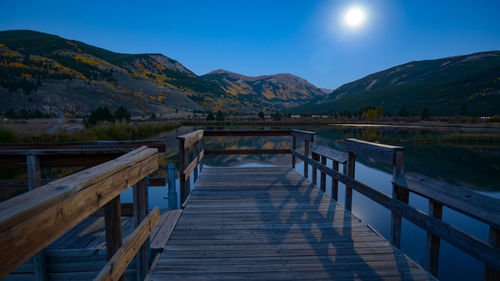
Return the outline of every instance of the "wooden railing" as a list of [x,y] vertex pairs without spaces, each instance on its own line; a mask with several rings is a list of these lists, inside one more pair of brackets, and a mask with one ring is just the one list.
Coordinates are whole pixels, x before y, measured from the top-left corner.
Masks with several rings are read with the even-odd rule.
[[[309,154],[310,144],[318,133],[300,130],[267,130],[257,131],[253,130],[243,131],[210,131],[198,130],[193,132],[176,137],[179,141],[180,169],[180,205],[184,204],[189,194],[190,184],[190,176],[193,172],[194,182],[198,180],[198,164],[201,170],[203,167],[203,161],[204,155],[253,154],[291,154],[291,151],[296,149],[297,138],[305,141],[304,150]],[[230,150],[226,149],[222,150],[203,150],[203,139],[207,137],[259,137],[261,136],[279,136],[292,137],[292,149],[244,149]],[[292,166],[295,167],[295,157],[292,155]],[[305,163],[304,171],[307,172],[307,163]]]
[[[93,213],[104,206],[106,247],[109,261],[94,280],[119,280],[134,256],[136,256],[137,279],[142,281],[147,272],[149,259],[147,241],[149,234],[159,219],[159,209],[155,208],[147,215],[147,202],[146,197],[147,177],[158,168],[158,151],[154,148],[141,147],[110,161],[54,181],[8,200],[0,203],[0,273],[0,278],[4,277]],[[133,185],[134,214],[137,229],[122,241],[121,224],[120,193]],[[37,272],[37,268],[43,270],[43,263],[34,266],[38,280],[45,280],[44,272]],[[35,188],[40,182],[39,173],[32,173],[30,180]],[[36,158],[28,158],[28,167],[37,167],[31,161],[36,162]]]
[[[31,175],[40,173],[40,169],[44,167],[52,168],[55,167],[70,167],[74,166],[83,167],[89,167],[104,163],[142,146],[146,146],[158,149],[159,153],[166,153],[166,144],[164,140],[151,140],[147,141],[105,141],[83,142],[51,143],[40,143],[0,144],[0,167],[19,168],[27,168],[28,179],[0,179],[0,188],[11,190],[31,190],[33,181],[29,179]],[[166,185],[166,177],[148,177],[150,186],[162,186]],[[42,179],[38,175],[37,178],[41,179],[37,186],[51,182],[56,179]]]
[[[322,174],[330,176],[335,181],[339,181],[345,184],[345,209],[352,210],[352,190],[356,191],[385,207],[391,211],[391,242],[399,249],[401,238],[401,219],[404,218],[428,232],[427,233],[425,268],[437,277],[440,243],[440,238],[481,261],[486,265],[485,280],[500,280],[500,244],[499,240],[500,218],[500,200],[479,194],[461,187],[455,186],[413,173],[404,172],[404,147],[392,146],[352,139],[346,139],[345,144],[347,152],[343,154],[323,148],[313,148],[312,158],[305,154],[292,150],[291,154],[313,167],[313,181],[316,182],[314,170],[319,170]],[[393,168],[393,192],[392,197],[364,183],[355,180],[355,162],[356,156],[364,156],[379,161],[391,164]],[[490,225],[490,232],[488,242],[483,241],[441,220],[443,205]],[[427,214],[409,205],[409,195],[410,191],[429,199],[429,210]],[[334,160],[334,168],[326,167],[326,157]],[[339,172],[335,162],[345,163],[343,173]],[[321,176],[320,188],[324,189],[326,178]],[[332,188],[334,198],[337,191]]]

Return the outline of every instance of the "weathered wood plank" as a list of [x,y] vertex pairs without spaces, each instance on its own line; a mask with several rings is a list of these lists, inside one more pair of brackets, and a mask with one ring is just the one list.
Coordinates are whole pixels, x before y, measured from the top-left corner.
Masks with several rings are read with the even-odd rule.
[[159,210],[156,206],[134,231],[131,235],[127,236],[124,241],[123,246],[118,249],[111,259],[94,279],[95,281],[100,280],[118,280],[121,275],[123,274],[135,255],[137,250],[141,247],[149,236],[150,233],[159,221]]
[[[185,179],[186,180],[190,175],[197,167],[197,166],[202,160],[204,156],[205,152],[203,149],[193,160],[187,167],[184,171]],[[197,178],[197,174],[195,177],[195,182]]]
[[205,154],[210,155],[222,155],[239,154],[243,155],[254,154],[291,154],[290,149],[237,149],[226,149],[224,150],[207,150],[206,149]]
[[311,152],[313,152],[332,160],[337,162],[343,164],[347,163],[347,153],[342,151],[337,150],[324,146],[318,145],[316,145],[311,148]]
[[199,140],[203,138],[204,132],[203,130],[198,130],[193,132],[192,132],[179,136],[177,136],[177,138],[182,144],[184,149],[186,149],[190,147],[195,143],[199,141]]
[[354,153],[358,155],[362,155],[380,161],[391,164],[395,163],[394,162],[394,156],[396,151],[404,151],[404,148],[399,146],[394,146],[369,142],[351,138],[345,139],[346,150]]
[[205,131],[204,132],[204,136],[207,137],[219,137],[228,136],[233,137],[237,136],[240,137],[263,136],[290,136],[292,131],[288,130],[235,130],[213,131],[207,130]]
[[[157,150],[144,148],[130,154],[107,163],[66,177],[4,202],[0,203],[0,260],[5,261],[0,266],[0,277],[4,276],[39,251],[112,199],[118,195],[130,185],[134,184],[158,168]],[[25,237],[19,240],[18,237]]]

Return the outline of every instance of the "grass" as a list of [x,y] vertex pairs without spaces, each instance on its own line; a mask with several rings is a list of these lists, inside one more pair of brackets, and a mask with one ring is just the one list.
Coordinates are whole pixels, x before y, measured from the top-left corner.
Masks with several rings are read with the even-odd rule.
[[[106,140],[134,140],[143,139],[155,136],[164,132],[172,130],[180,127],[180,123],[164,122],[154,122],[150,123],[129,123],[101,124],[75,132],[68,132],[51,135],[47,134],[36,136],[15,137],[11,139],[3,139],[0,137],[1,142],[58,142],[81,141]],[[0,130],[0,136],[3,133]]]

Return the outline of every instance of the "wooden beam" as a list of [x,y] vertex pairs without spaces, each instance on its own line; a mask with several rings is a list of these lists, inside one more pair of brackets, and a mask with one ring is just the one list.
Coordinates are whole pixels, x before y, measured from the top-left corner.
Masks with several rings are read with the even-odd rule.
[[[35,189],[42,185],[41,175],[40,162],[39,158],[35,155],[27,155],[26,158],[27,166],[28,188],[30,191]],[[32,260],[33,262],[34,275],[36,281],[43,281],[48,280],[45,255],[43,249],[41,251],[35,254]]]
[[376,143],[350,138],[345,140],[346,151],[355,152],[355,154],[364,156],[380,161],[391,164],[393,164],[394,160],[394,156],[396,151],[404,151],[404,148],[399,146],[394,146]]
[[156,149],[149,149],[145,148],[137,153],[132,153],[102,165],[82,171],[51,183],[24,194],[15,197],[0,204],[0,261],[0,278],[2,278],[84,219],[118,195],[129,186],[134,184],[158,168],[158,159]]
[[156,155],[156,149],[149,149],[142,147],[127,154],[111,161],[68,176],[50,183],[27,193],[22,194],[0,203],[0,232],[9,228],[15,224],[36,214],[56,204],[80,191],[101,181],[128,167],[133,166],[142,161]]
[[[332,188],[331,195],[332,193],[332,198],[336,201],[338,201],[338,181],[334,178],[332,176],[332,182],[331,186]],[[332,162],[332,169],[336,171],[340,170],[339,169],[339,162],[338,162],[334,160]],[[345,163],[344,166],[345,168]]]
[[[317,168],[313,167],[312,170],[312,183],[315,185],[317,185]],[[318,161],[320,160],[320,156],[318,154],[314,153],[311,154],[312,159]]]
[[[296,149],[296,136],[293,136],[292,141],[292,150],[295,151]],[[292,168],[295,168],[296,166],[296,158],[292,153]]]
[[[355,159],[356,155],[352,152],[348,152],[347,170],[347,176],[354,179],[355,175]],[[350,211],[352,210],[352,187],[347,184],[345,184],[345,208]]]
[[[326,174],[322,171],[321,170],[320,181],[320,188],[324,193],[326,190]],[[321,163],[324,165],[328,164],[327,163],[327,158],[325,156],[321,156]]]
[[235,150],[205,150],[205,154],[208,155],[220,155],[239,154],[243,155],[252,154],[290,154],[290,149],[261,149],[257,150],[251,149],[237,149]]
[[347,161],[347,153],[342,151],[336,150],[325,146],[317,145],[316,145],[311,148],[311,152],[314,152],[320,155],[337,162],[340,163],[345,164]]
[[[147,190],[146,181],[142,178],[133,188],[134,215],[136,229],[145,218],[147,213]],[[137,280],[143,280],[146,274],[149,267],[148,260],[149,258],[147,245],[142,244],[137,252],[136,259],[136,268]]]
[[483,262],[496,270],[500,270],[500,251],[489,244],[461,230],[408,205],[398,200],[392,198],[384,193],[377,190],[346,175],[340,173],[318,162],[306,157],[298,152],[292,151],[298,158],[304,161],[308,161],[310,165],[316,166],[320,170],[324,171],[325,173],[343,183],[347,186],[351,186],[353,189],[390,210],[393,210],[406,219],[423,229],[430,232]]
[[[134,215],[133,204],[129,203],[122,203],[124,204],[120,204],[120,213],[122,217],[131,217]],[[103,208],[100,208],[91,215],[92,216],[96,216],[100,217],[105,216],[105,212]]]
[[[498,250],[500,247],[500,230],[492,227],[490,227],[489,232],[488,242],[490,245]],[[500,280],[500,268],[495,268],[488,266],[486,266],[485,271],[485,281],[496,281]]]
[[[393,211],[391,214],[391,242],[396,248],[400,248],[401,239],[402,223],[402,219],[400,215]],[[404,151],[395,151],[393,159],[393,180],[395,179],[404,173]],[[393,185],[393,191],[392,196],[397,200],[399,200],[404,203],[408,204],[409,200],[409,191],[394,184]]]
[[106,204],[104,207],[105,227],[106,250],[108,261],[121,246],[122,244],[121,219],[120,196],[117,196]]
[[186,182],[188,182],[189,178],[186,179],[184,171],[185,171],[186,167],[186,163],[187,161],[186,156],[187,154],[185,150],[184,139],[179,139],[179,166],[180,170],[179,174],[180,188],[180,203],[181,207],[182,205],[185,201],[187,197],[186,188]]
[[301,130],[294,129],[292,130],[291,131],[291,135],[297,137],[297,138],[312,142],[314,141],[314,136],[318,134],[316,132]]
[[201,139],[203,138],[204,132],[203,130],[196,130],[198,131],[191,132],[177,137],[178,140],[182,140],[183,146],[184,144],[184,149],[188,148],[192,145],[197,142]]
[[[310,149],[310,141],[309,139],[305,139],[304,144],[305,142],[304,149],[304,155],[307,157],[309,157]],[[306,161],[304,161],[304,174],[305,178],[308,178],[308,165]]]
[[[434,276],[438,277],[438,270],[440,247],[440,238],[428,231],[426,239],[426,251],[425,262],[424,267]],[[442,216],[443,205],[431,199],[429,201],[429,214],[434,217],[441,220]]]
[[187,179],[194,170],[196,170],[198,163],[202,163],[201,162],[204,156],[205,152],[203,149],[193,160],[187,167],[184,171],[184,176],[186,181]]
[[239,136],[249,136],[247,137],[256,136],[290,136],[292,131],[288,130],[234,130],[214,131],[210,131],[206,130],[208,131],[204,131],[204,136],[207,137],[211,137],[228,136],[232,137]]
[[135,255],[137,250],[147,239],[159,220],[159,210],[156,206],[133,232],[133,233],[126,237],[123,244],[104,267],[93,281],[111,281],[118,280],[123,274]]
[[478,193],[466,188],[442,182],[432,178],[415,173],[409,172],[400,176],[394,180],[395,184],[405,188],[412,192],[440,203],[448,207],[485,223],[500,230],[500,200],[495,198]]

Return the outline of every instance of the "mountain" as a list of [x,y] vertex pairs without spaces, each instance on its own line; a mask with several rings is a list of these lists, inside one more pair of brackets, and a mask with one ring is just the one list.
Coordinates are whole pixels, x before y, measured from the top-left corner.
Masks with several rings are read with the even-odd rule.
[[224,70],[218,69],[200,77],[219,85],[223,89],[225,95],[216,100],[215,109],[234,108],[234,111],[240,111],[249,107],[254,109],[253,112],[264,109],[265,110],[279,111],[305,103],[319,98],[325,95],[323,91],[302,78],[289,74],[284,74],[266,75],[254,77],[250,77]]
[[227,79],[225,73],[215,72],[200,77],[175,60],[160,54],[123,54],[110,51],[73,40],[65,39],[55,35],[27,30],[0,31],[0,111],[11,109],[34,109],[72,114],[87,113],[99,106],[106,106],[113,110],[122,105],[135,115],[148,115],[153,113],[159,116],[167,116],[178,111],[189,111],[221,110],[236,113],[254,113],[258,110],[270,111],[300,105],[320,94],[320,90],[303,79],[287,74],[282,74],[244,79],[246,83],[238,84],[239,79],[231,80],[237,74],[230,74]]
[[471,114],[480,115],[492,115],[500,113],[500,51],[490,51],[433,60],[415,61],[387,69],[370,75],[340,87],[322,99],[291,110],[293,112],[324,113],[341,113],[345,111],[355,111],[368,106],[382,106],[385,112],[396,114],[404,107],[412,114],[419,114],[423,108],[427,107],[432,115],[454,115],[465,109]]

